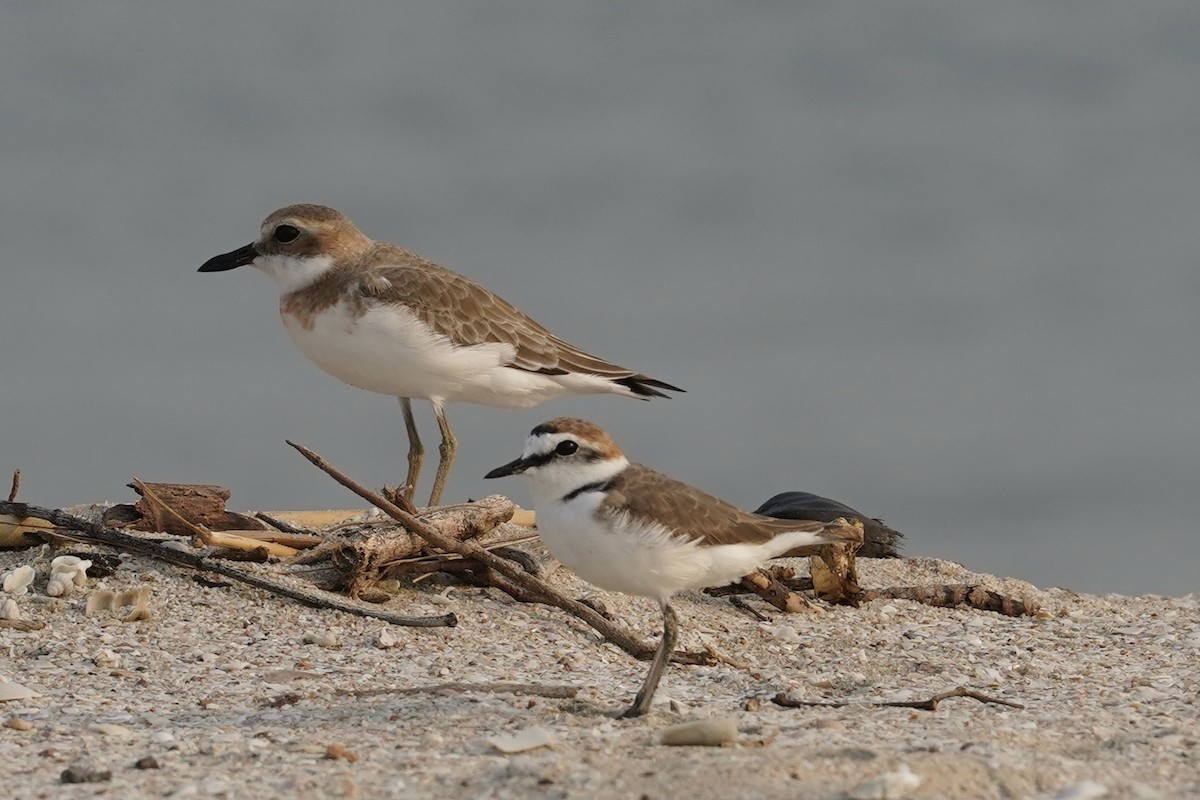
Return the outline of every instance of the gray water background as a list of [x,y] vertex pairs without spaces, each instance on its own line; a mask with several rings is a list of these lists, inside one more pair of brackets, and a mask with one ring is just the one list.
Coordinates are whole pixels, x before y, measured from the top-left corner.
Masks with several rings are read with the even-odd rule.
[[[974,568],[1082,590],[1177,594],[1197,590],[1200,548],[1195,510],[1200,456],[1200,6],[1193,2],[754,2],[750,1],[299,3],[7,3],[0,11],[0,470],[23,469],[22,499],[47,505],[130,498],[129,477],[224,484],[239,508],[347,507],[354,499],[284,446],[285,437],[308,444],[366,483],[398,482],[404,469],[405,437],[396,401],[343,386],[306,362],[280,328],[274,285],[253,270],[197,275],[203,260],[251,241],[268,211],[296,201],[335,205],[372,237],[394,241],[484,282],[566,338],[598,354],[688,388],[686,396],[646,404],[610,397],[559,400],[528,412],[452,405],[449,416],[462,444],[448,499],[502,491],[528,502],[521,483],[483,481],[485,471],[518,455],[527,429],[556,414],[586,416],[608,429],[631,456],[748,507],[783,489],[813,490],[882,517],[909,535],[908,552],[959,560]],[[429,444],[437,439],[427,403],[417,413]]]

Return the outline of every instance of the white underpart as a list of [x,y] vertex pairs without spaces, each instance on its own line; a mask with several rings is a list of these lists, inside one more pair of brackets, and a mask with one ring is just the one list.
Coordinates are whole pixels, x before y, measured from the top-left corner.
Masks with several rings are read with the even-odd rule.
[[332,268],[333,262],[329,256],[323,255],[300,259],[292,257],[275,255],[260,255],[254,260],[253,265],[271,277],[278,286],[281,296],[309,286],[315,280]]
[[[662,522],[637,518],[627,512],[599,518],[596,512],[605,496],[601,491],[585,491],[565,503],[562,498],[580,486],[609,479],[629,465],[622,457],[588,464],[550,462],[546,466],[529,470],[539,535],[554,556],[586,580],[602,588],[664,601],[678,591],[727,584],[751,572],[764,562],[797,547],[831,541],[819,533],[800,531],[783,533],[764,543],[706,546],[676,532]],[[532,438],[526,453],[548,450]],[[553,443],[558,437],[535,437]]]
[[[401,397],[429,399],[436,404],[458,401],[503,407],[526,408],[563,395],[603,393],[634,395],[628,388],[599,376],[584,374],[545,375],[504,366],[516,356],[512,344],[493,343],[463,347],[431,329],[405,306],[374,304],[361,317],[350,303],[343,302],[324,310],[312,320],[312,328],[305,328],[299,319],[283,313],[284,326],[294,343],[315,365],[344,382],[366,390]],[[254,264],[275,279],[282,297],[309,285],[333,265],[327,256],[300,259],[261,255]]]

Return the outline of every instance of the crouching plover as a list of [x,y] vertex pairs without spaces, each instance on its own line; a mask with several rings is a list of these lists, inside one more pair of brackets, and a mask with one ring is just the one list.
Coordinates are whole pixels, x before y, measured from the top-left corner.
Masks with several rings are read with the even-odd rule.
[[412,414],[411,397],[431,401],[441,433],[440,457],[429,504],[438,504],[457,446],[444,412],[446,402],[457,401],[522,409],[562,395],[610,393],[641,399],[669,396],[659,390],[684,391],[670,384],[604,361],[561,340],[506,301],[475,282],[391,244],[370,240],[337,210],[317,205],[294,205],[277,210],[264,220],[258,241],[208,260],[198,271],[215,272],[250,264],[271,276],[280,290],[280,311],[286,331],[302,352],[320,368],[350,385],[400,398],[409,440],[407,494],[413,496],[424,453]]
[[653,693],[678,639],[678,619],[669,601],[677,591],[727,584],[755,570],[764,561],[784,555],[811,554],[824,543],[861,543],[862,527],[839,520],[830,523],[782,520],[749,513],[645,466],[629,462],[611,438],[597,426],[581,419],[557,418],[532,429],[521,457],[486,474],[487,479],[522,473],[530,478],[539,535],[554,556],[589,582],[605,589],[657,599],[664,618],[663,635],[649,672],[626,717],[641,716],[650,708]]

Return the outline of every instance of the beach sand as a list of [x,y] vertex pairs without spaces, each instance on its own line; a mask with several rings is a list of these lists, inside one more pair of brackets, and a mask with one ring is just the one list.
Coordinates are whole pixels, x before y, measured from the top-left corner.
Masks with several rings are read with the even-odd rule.
[[[901,600],[787,615],[749,598],[770,621],[760,623],[725,600],[690,592],[677,598],[685,649],[713,648],[741,666],[669,666],[650,716],[631,721],[612,718],[631,699],[647,669],[556,608],[516,603],[497,590],[429,584],[403,589],[386,607],[403,614],[458,614],[456,628],[416,629],[304,606],[246,586],[206,587],[190,571],[127,553],[113,575],[88,581],[88,590],[151,587],[153,619],[127,623],[111,610],[86,617],[83,593],[59,600],[43,596],[49,550],[0,552],[0,572],[43,558],[34,594],[17,599],[24,618],[46,622],[41,631],[0,630],[0,676],[40,693],[36,698],[0,702],[0,798],[94,797],[769,798],[911,797],[916,798],[1170,798],[1200,796],[1200,677],[1200,616],[1197,598],[1093,596],[973,573],[956,564],[927,558],[859,562],[863,587],[972,583],[1040,604],[1039,616],[1015,618],[969,609],[939,609]],[[575,596],[592,596],[648,640],[658,636],[659,612],[651,601],[598,592],[562,568],[551,579]],[[670,747],[658,743],[663,727],[709,716],[735,721],[737,742],[720,747]],[[876,702],[926,699],[960,685],[1025,706],[1021,709],[951,697],[932,711],[871,705]],[[579,688],[574,699],[555,699],[519,691],[491,691],[501,682]],[[780,691],[803,700],[848,702],[842,707],[783,708],[770,701]],[[501,753],[507,737],[531,729],[529,737],[550,743],[523,752]],[[72,767],[78,776],[109,779],[67,786],[61,776]]]

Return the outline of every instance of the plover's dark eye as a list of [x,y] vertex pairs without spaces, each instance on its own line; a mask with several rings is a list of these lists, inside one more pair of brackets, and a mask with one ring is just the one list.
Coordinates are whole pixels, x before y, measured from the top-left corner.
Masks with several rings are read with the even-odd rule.
[[299,235],[299,230],[293,226],[285,224],[276,227],[273,234],[273,238],[278,242],[283,243],[289,243],[295,240]]
[[562,456],[568,456],[574,453],[578,450],[578,443],[572,440],[563,440],[555,448],[555,454]]

